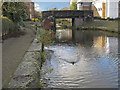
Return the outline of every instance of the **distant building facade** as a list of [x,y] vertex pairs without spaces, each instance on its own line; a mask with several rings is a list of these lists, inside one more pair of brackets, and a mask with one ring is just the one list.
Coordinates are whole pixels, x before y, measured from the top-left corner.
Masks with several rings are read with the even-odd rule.
[[[120,15],[120,4],[119,0],[77,0],[77,10],[93,10],[94,12],[94,16],[99,17],[106,18],[110,17],[108,18],[118,18]],[[71,0],[70,3],[71,6],[73,1],[74,3],[74,0]]]
[[27,19],[31,19],[34,18],[34,2],[26,2],[26,5],[29,9],[29,17],[28,15]]
[[94,0],[93,6],[94,5],[96,7],[100,17],[105,18],[118,18],[119,16],[119,0]]

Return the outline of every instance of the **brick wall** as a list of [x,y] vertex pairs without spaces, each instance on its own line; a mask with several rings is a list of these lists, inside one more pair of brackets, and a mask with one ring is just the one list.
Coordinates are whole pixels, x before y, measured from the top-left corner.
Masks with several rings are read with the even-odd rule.
[[[100,16],[98,12],[96,7],[93,5],[92,4],[92,8],[94,17],[99,17]],[[82,10],[89,10],[89,6],[84,6],[83,5]]]
[[89,6],[84,6],[83,5],[82,10],[89,10]]
[[34,18],[34,2],[26,2],[26,5],[29,9],[29,17],[28,15],[27,19],[31,19]]
[[29,3],[31,4],[30,9],[31,7],[31,13],[30,11],[31,15],[31,18],[34,18],[34,2]]

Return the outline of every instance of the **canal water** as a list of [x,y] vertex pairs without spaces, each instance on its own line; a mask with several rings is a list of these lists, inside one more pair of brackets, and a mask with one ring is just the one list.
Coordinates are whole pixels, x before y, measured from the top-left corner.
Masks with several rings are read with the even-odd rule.
[[51,55],[51,58],[44,63],[42,67],[40,81],[41,79],[42,85],[43,87],[52,88],[118,88],[118,65],[120,58],[120,52],[119,54],[120,49],[118,47],[118,41],[120,40],[117,36],[113,36],[110,34],[105,34],[104,32],[89,30],[83,30],[85,31],[77,30],[64,29],[62,30],[57,30],[57,36],[55,44],[52,46],[46,47],[46,49],[50,51]]

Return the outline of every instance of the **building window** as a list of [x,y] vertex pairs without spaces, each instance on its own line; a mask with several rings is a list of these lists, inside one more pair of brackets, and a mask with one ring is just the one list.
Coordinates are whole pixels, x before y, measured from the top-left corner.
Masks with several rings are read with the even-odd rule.
[[98,11],[102,11],[102,8],[98,8]]

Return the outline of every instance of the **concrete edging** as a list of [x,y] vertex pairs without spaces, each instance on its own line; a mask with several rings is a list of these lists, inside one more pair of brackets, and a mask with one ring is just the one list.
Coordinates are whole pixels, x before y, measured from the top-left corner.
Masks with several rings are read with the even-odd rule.
[[8,83],[8,88],[38,88],[39,73],[40,67],[40,60],[39,62],[41,45],[40,43],[36,43],[36,38],[35,38],[32,43],[28,50],[27,51],[22,61],[19,65],[14,74],[9,84]]

